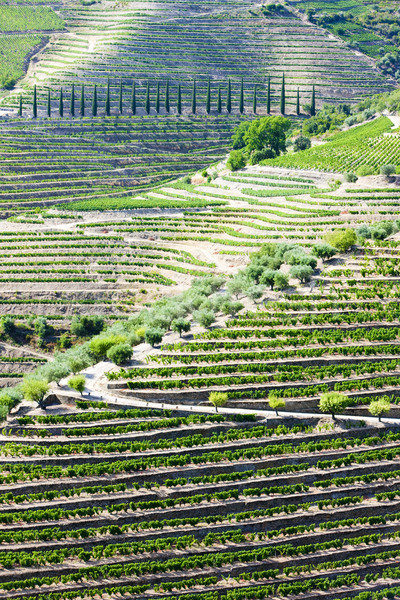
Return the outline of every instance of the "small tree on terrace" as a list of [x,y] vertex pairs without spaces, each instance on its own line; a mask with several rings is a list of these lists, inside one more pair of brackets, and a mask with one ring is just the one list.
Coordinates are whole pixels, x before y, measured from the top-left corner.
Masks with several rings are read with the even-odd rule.
[[282,290],[288,287],[289,283],[289,281],[288,276],[283,273],[279,271],[277,271],[274,278],[274,285],[275,289],[280,290]]
[[333,257],[337,252],[336,248],[335,248],[329,244],[325,243],[318,243],[313,247],[312,252],[318,258],[322,259],[323,262]]
[[173,331],[178,332],[180,337],[181,337],[183,332],[187,332],[190,331],[191,325],[189,321],[183,318],[178,318],[173,320],[171,324],[171,328]]
[[194,319],[203,327],[205,328],[209,328],[215,321],[215,313],[211,310],[204,309],[196,311],[193,314]]
[[28,377],[23,380],[21,385],[21,389],[25,399],[27,400],[36,402],[42,409],[44,398],[48,391],[49,387],[48,382],[44,379],[37,379],[32,377]]
[[392,164],[385,164],[380,167],[380,174],[384,175],[388,177],[396,173],[396,165]]
[[218,412],[218,407],[222,407],[226,405],[228,401],[228,393],[222,392],[211,392],[209,396],[209,401],[215,408],[216,412]]
[[232,171],[236,171],[246,166],[246,161],[244,156],[241,150],[232,150],[228,158],[227,163],[227,167]]
[[301,283],[306,283],[311,277],[313,272],[313,268],[311,266],[307,265],[296,265],[291,268],[290,273],[291,276],[300,280]]
[[76,391],[77,391],[82,395],[85,388],[86,382],[86,378],[82,375],[75,375],[68,380],[68,386]]
[[278,410],[280,409],[284,409],[286,405],[286,404],[284,399],[277,396],[275,392],[270,392],[268,396],[268,404],[271,409],[276,411],[276,415],[278,416]]
[[159,328],[153,327],[151,328],[146,329],[145,335],[145,339],[147,343],[154,347],[156,345],[161,343],[164,335],[165,331]]
[[246,151],[250,156],[256,152],[262,153],[262,158],[273,158],[286,150],[286,133],[290,127],[290,123],[289,119],[279,116],[265,117],[252,121],[246,132],[244,134],[243,138],[246,145]]
[[269,285],[271,290],[273,290],[275,283],[275,277],[278,271],[270,269],[265,269],[262,274],[259,280],[261,284],[265,285]]
[[46,364],[41,371],[41,375],[49,382],[54,381],[58,386],[60,381],[60,380],[69,375],[71,371],[69,365],[61,360],[55,360]]
[[120,343],[122,344],[117,344],[111,347],[107,352],[107,358],[117,365],[121,365],[131,359],[133,353],[133,349],[131,345],[127,343]]
[[349,228],[345,229],[337,229],[332,232],[325,235],[326,242],[331,245],[338,250],[342,252],[346,252],[348,250],[356,243],[357,239],[356,232],[352,229]]
[[391,405],[389,400],[385,398],[381,398],[371,402],[368,409],[371,415],[379,418],[379,421],[381,421],[381,416],[390,412]]
[[328,392],[322,394],[319,403],[319,410],[324,413],[328,413],[332,415],[332,418],[335,418],[335,414],[347,407],[348,397],[341,393],[337,392]]

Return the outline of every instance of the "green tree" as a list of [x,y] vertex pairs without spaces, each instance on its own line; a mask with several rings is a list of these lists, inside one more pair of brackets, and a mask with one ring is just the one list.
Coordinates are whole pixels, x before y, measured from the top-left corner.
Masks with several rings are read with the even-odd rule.
[[97,116],[97,86],[95,83],[93,91],[92,106],[92,114],[94,117]]
[[33,118],[37,118],[37,88],[35,84],[33,92]]
[[302,151],[310,148],[311,146],[311,139],[305,136],[301,135],[296,138],[294,142],[293,147],[294,152]]
[[168,114],[170,112],[170,108],[169,89],[169,81],[168,79],[166,83],[165,96],[165,110]]
[[89,348],[91,353],[98,359],[106,357],[108,350],[113,346],[118,344],[125,343],[126,337],[119,335],[115,335],[113,334],[108,336],[104,335],[99,335],[92,338],[89,343]]
[[280,112],[283,116],[285,114],[286,102],[285,82],[285,76],[283,73],[282,78],[281,90],[280,103]]
[[192,99],[192,103],[191,110],[194,115],[196,113],[197,103],[197,99],[196,84],[196,80],[193,80]]
[[123,112],[123,91],[122,80],[120,80],[119,91],[119,113],[122,114]]
[[59,101],[59,113],[60,117],[63,117],[64,111],[63,94],[63,89],[61,86],[60,90]]
[[371,401],[368,408],[369,412],[372,416],[378,417],[380,422],[382,415],[389,413],[391,408],[390,400],[384,398],[380,398],[379,400]]
[[267,113],[270,114],[271,112],[271,84],[270,77],[268,77],[267,88]]
[[296,113],[299,117],[300,113],[300,95],[299,88],[297,88],[296,106]]
[[76,375],[68,379],[68,386],[76,391],[77,391],[82,395],[85,388],[86,382],[85,376],[81,375]]
[[206,95],[206,113],[209,114],[211,110],[211,89],[210,76],[208,79],[208,83]]
[[246,165],[246,161],[242,151],[240,150],[232,150],[229,155],[227,162],[227,167],[232,171],[236,171],[242,168]]
[[88,354],[87,350],[81,347],[77,347],[73,352],[69,351],[68,355],[66,355],[66,361],[72,373],[76,374],[83,369],[89,366],[92,362]]
[[65,361],[61,360],[55,360],[50,362],[49,362],[40,370],[40,374],[49,382],[53,381],[58,385],[61,380],[69,375],[71,371],[68,365]]
[[127,362],[132,358],[133,350],[132,346],[127,343],[122,343],[112,346],[107,352],[107,358],[117,365],[123,364]]
[[244,137],[250,126],[251,122],[249,121],[242,121],[235,129],[231,139],[232,139],[232,146],[234,150],[245,148],[246,144]]
[[286,150],[286,133],[290,127],[290,123],[289,119],[279,116],[271,116],[253,120],[244,135],[244,140],[246,144],[246,151],[250,156],[255,153],[259,153],[260,157],[267,158],[273,158]]
[[74,83],[73,83],[71,88],[70,105],[70,113],[73,118],[75,115],[75,92]]
[[48,88],[47,101],[47,115],[50,119],[51,115],[51,95],[50,88]]
[[232,80],[228,79],[227,96],[226,104],[226,108],[228,113],[231,113],[232,106],[231,103],[231,81]]
[[156,95],[155,108],[157,115],[160,111],[160,82],[159,81],[157,82]]
[[322,242],[318,243],[313,246],[312,253],[319,258],[322,259],[323,262],[333,257],[337,252],[336,248],[335,248],[329,244]]
[[280,409],[284,409],[286,405],[286,403],[284,399],[277,396],[275,392],[269,392],[268,399],[267,398],[268,404],[271,409],[276,411],[276,415],[278,416],[278,410]]
[[48,382],[44,379],[37,379],[31,376],[29,377],[25,377],[21,385],[21,390],[25,399],[29,401],[36,402],[39,406],[39,407],[43,408],[43,402],[44,398],[48,391],[49,387]]
[[345,409],[348,403],[348,397],[341,393],[337,392],[327,392],[322,394],[318,405],[319,409],[322,413],[327,413],[332,415],[332,418],[335,418],[335,414]]
[[275,289],[280,290],[287,288],[289,283],[288,276],[283,273],[279,271],[277,271],[274,278],[274,285]]
[[177,113],[180,114],[182,113],[182,108],[181,91],[181,87],[180,83],[178,83],[177,96]]
[[132,84],[131,99],[131,107],[132,115],[136,115],[136,85],[134,80]]
[[253,114],[257,114],[257,86],[255,83],[253,94]]
[[259,280],[262,285],[269,285],[271,290],[273,290],[275,283],[275,277],[277,273],[277,271],[272,269],[265,269],[262,273],[262,274]]
[[242,77],[241,82],[240,92],[239,99],[239,111],[242,115],[244,111],[244,82]]
[[81,117],[85,116],[85,94],[84,85],[81,86],[80,106],[80,113]]
[[326,242],[341,252],[345,252],[351,248],[355,244],[357,240],[356,232],[350,228],[345,229],[337,229],[325,235],[324,238]]
[[110,94],[110,80],[108,77],[107,84],[106,95],[105,110],[106,116],[110,116],[111,107]]
[[205,328],[209,328],[215,321],[215,313],[211,310],[204,309],[193,312],[193,317],[201,326]]
[[385,164],[380,167],[380,174],[384,175],[388,177],[396,173],[396,165],[392,164]]
[[156,345],[161,343],[164,335],[165,331],[160,328],[152,327],[146,329],[145,335],[145,339],[147,343],[154,347]]
[[311,266],[307,265],[303,265],[299,264],[301,265],[295,265],[291,268],[290,273],[291,277],[296,278],[300,280],[300,282],[305,283],[311,278],[313,272],[313,268]]
[[220,84],[218,88],[217,105],[217,112],[220,114],[222,110],[222,103],[221,90],[221,86]]
[[78,337],[91,337],[98,334],[103,330],[104,324],[104,318],[98,315],[91,316],[83,315],[73,317],[70,328],[72,334]]
[[209,401],[215,408],[216,412],[218,412],[218,407],[222,407],[226,405],[228,401],[228,393],[222,392],[211,392],[209,396]]
[[23,109],[22,93],[21,95],[20,93],[19,98],[19,105],[18,116],[22,117]]
[[181,317],[174,319],[171,324],[171,329],[176,332],[178,332],[180,337],[181,337],[183,332],[187,332],[190,330],[191,326],[190,322],[182,317]]
[[150,85],[148,80],[147,82],[146,91],[145,106],[145,110],[147,114],[150,114]]
[[316,112],[316,98],[315,91],[315,87],[313,84],[312,93],[311,101],[310,114],[311,116],[315,116]]

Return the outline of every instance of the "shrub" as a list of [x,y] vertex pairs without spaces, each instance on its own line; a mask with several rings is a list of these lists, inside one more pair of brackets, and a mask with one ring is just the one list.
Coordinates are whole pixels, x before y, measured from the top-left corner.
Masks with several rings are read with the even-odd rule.
[[42,402],[49,388],[48,382],[44,379],[37,379],[33,377],[28,377],[23,380],[21,385],[21,389],[24,397],[26,400],[33,401],[39,404],[39,406],[42,406]]
[[284,399],[277,396],[272,392],[270,392],[268,398],[268,404],[271,409],[276,411],[276,415],[278,415],[278,409],[282,409],[285,408],[286,404]]
[[295,139],[293,146],[294,151],[296,152],[308,149],[311,147],[311,142],[310,138],[306,136],[301,135]]
[[371,402],[368,409],[371,415],[374,416],[378,417],[380,421],[383,414],[385,414],[389,412],[391,407],[390,402],[389,400],[382,398],[379,399]]
[[72,320],[70,329],[72,334],[78,337],[90,337],[99,334],[103,330],[104,324],[104,319],[99,316],[83,316],[78,317],[74,317]]
[[349,172],[344,174],[345,181],[350,182],[348,183],[353,183],[357,182],[358,178],[356,174],[351,172]]
[[362,165],[357,169],[356,174],[359,176],[365,176],[372,175],[374,172],[373,168],[368,165]]
[[107,351],[107,358],[108,358],[117,365],[125,363],[131,359],[133,353],[133,349],[131,345],[127,343],[121,343],[113,346]]
[[346,229],[337,229],[334,231],[325,235],[325,239],[328,243],[341,252],[345,252],[351,248],[356,242],[357,238],[355,231],[352,229],[348,228]]
[[156,345],[161,343],[164,335],[165,331],[159,328],[153,327],[149,327],[151,328],[146,329],[145,338],[146,342],[150,344],[150,345],[154,347]]
[[236,171],[242,168],[246,165],[246,161],[244,156],[242,152],[239,150],[232,150],[228,158],[227,163],[227,167],[232,171]]
[[187,320],[183,318],[177,318],[172,321],[171,326],[172,330],[179,333],[180,338],[183,332],[187,332],[190,330],[191,326],[190,322]]
[[204,310],[199,310],[194,312],[193,315],[194,319],[202,326],[205,328],[209,328],[211,325],[215,320],[215,314],[212,310],[202,309]]
[[318,243],[313,247],[312,251],[315,256],[322,259],[322,261],[325,261],[334,256],[337,252],[336,248],[335,248],[329,244],[325,243]]
[[336,413],[346,408],[348,402],[348,398],[343,394],[339,392],[329,392],[322,394],[319,403],[319,410],[324,413],[330,413],[334,419]]
[[221,407],[226,405],[228,400],[228,394],[223,392],[211,392],[209,396],[209,400],[211,404],[215,407],[216,411],[217,413],[218,411],[218,407]]
[[396,173],[396,165],[390,164],[385,164],[387,165],[382,165],[380,168],[380,174],[387,176],[390,176]]
[[126,342],[126,337],[119,335],[111,335],[109,336],[96,336],[90,341],[89,346],[91,353],[97,358],[105,357],[108,351],[112,346]]
[[274,277],[274,287],[278,290],[282,290],[288,287],[289,283],[289,281],[288,276],[281,272],[277,271]]
[[82,375],[75,375],[68,380],[68,383],[69,387],[77,391],[82,395],[83,392],[85,388],[86,380],[84,376]]
[[311,266],[307,265],[296,265],[291,268],[290,273],[291,276],[300,280],[300,282],[304,283],[308,281],[309,281],[313,272],[313,268]]

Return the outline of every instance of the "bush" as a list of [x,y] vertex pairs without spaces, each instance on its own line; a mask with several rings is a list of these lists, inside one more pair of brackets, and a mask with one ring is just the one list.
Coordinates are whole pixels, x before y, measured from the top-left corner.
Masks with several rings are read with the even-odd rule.
[[82,375],[75,375],[68,380],[68,383],[69,387],[77,391],[82,395],[83,392],[85,388],[86,380],[84,376]]
[[387,176],[390,176],[396,173],[396,165],[390,164],[385,164],[387,165],[382,165],[380,168],[380,174]]
[[311,266],[307,265],[296,265],[291,268],[290,273],[291,277],[297,278],[298,279],[303,283],[308,282],[311,277],[313,272],[313,268]]
[[39,404],[39,406],[42,406],[42,402],[49,388],[48,382],[44,379],[37,379],[33,377],[28,377],[23,380],[21,385],[21,389],[24,397],[26,400],[33,401]]
[[180,337],[182,337],[181,336],[183,332],[187,332],[191,329],[191,325],[189,321],[181,317],[181,318],[174,319],[171,324],[171,327],[173,331],[178,332]]
[[344,394],[337,392],[328,392],[323,394],[322,393],[319,403],[319,410],[324,413],[330,413],[334,419],[336,413],[342,410],[347,406],[348,402],[348,398]]
[[310,138],[306,136],[301,135],[295,139],[293,146],[294,151],[296,152],[308,149],[311,147],[311,142]]
[[112,346],[126,342],[126,337],[119,335],[111,335],[109,336],[96,336],[90,341],[89,346],[91,353],[97,358],[106,357],[108,351]]
[[107,351],[107,358],[108,358],[117,365],[121,365],[131,359],[133,353],[133,349],[131,345],[127,343],[121,343],[113,346]]
[[274,278],[274,285],[275,289],[280,290],[287,288],[289,284],[289,280],[287,275],[278,271],[275,275]]
[[145,337],[146,342],[150,344],[150,345],[154,347],[156,345],[161,343],[164,335],[165,331],[159,328],[153,327],[151,327],[146,330]]
[[351,248],[356,242],[357,238],[355,231],[352,229],[348,228],[346,229],[338,229],[332,232],[325,235],[325,240],[332,246],[341,252],[345,252]]
[[78,337],[91,337],[98,334],[103,330],[104,324],[104,319],[99,316],[82,316],[78,317],[74,317],[72,320],[70,329],[72,334]]
[[357,169],[356,174],[359,176],[368,176],[373,174],[374,172],[373,168],[368,165],[362,165]]
[[232,150],[228,158],[227,163],[227,167],[232,171],[236,171],[244,167],[245,167],[246,163],[245,157],[244,157],[243,153],[239,150]]
[[371,402],[368,409],[371,415],[374,416],[378,417],[380,421],[383,414],[389,413],[391,407],[390,402],[389,400],[382,398],[379,399]]
[[313,247],[312,251],[315,256],[322,259],[322,261],[325,261],[334,256],[337,252],[336,248],[335,248],[329,244],[325,243],[318,243]]
[[276,411],[276,415],[278,415],[278,409],[282,409],[285,408],[286,404],[285,400],[283,398],[279,398],[277,395],[272,392],[270,392],[268,398],[268,404],[271,409]]
[[345,173],[344,176],[346,182],[353,183],[357,182],[358,178],[356,174],[351,172],[347,172],[349,173]]
[[215,320],[215,314],[212,310],[202,309],[204,310],[195,311],[193,314],[194,319],[202,326],[205,328],[209,328]]
[[218,407],[221,407],[226,405],[228,400],[228,395],[227,393],[219,392],[211,392],[209,396],[209,400],[211,404],[215,407],[216,411],[217,413],[218,411]]

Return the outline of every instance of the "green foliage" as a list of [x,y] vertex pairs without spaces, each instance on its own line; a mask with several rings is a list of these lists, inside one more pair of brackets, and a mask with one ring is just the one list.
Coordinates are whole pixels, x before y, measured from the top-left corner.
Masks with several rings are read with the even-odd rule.
[[215,315],[213,311],[211,310],[204,309],[193,312],[193,317],[199,324],[205,328],[208,328],[214,323],[215,319]]
[[87,316],[83,315],[73,317],[70,328],[72,334],[78,337],[91,337],[98,334],[103,330],[104,324],[104,318],[98,315],[92,316]]
[[223,392],[211,392],[209,396],[209,402],[215,407],[216,411],[217,413],[218,411],[218,407],[222,407],[226,405],[228,401],[228,394]]
[[92,338],[89,343],[89,348],[91,353],[98,359],[106,357],[108,351],[111,347],[116,345],[125,343],[127,337],[120,335],[99,335]]
[[385,164],[380,167],[380,174],[388,176],[390,176],[396,173],[396,165],[392,164]]
[[148,343],[153,347],[161,343],[165,332],[163,329],[154,327],[150,327],[146,329],[145,335],[145,339],[147,343]]
[[311,266],[307,265],[296,265],[291,268],[290,273],[291,277],[297,278],[298,279],[303,283],[305,283],[310,280],[311,277],[313,272],[313,268]]
[[281,116],[276,116],[272,117],[264,117],[252,121],[249,127],[243,136],[246,146],[246,152],[249,157],[251,162],[255,160],[259,161],[268,158],[273,158],[286,151],[286,133],[290,127],[290,120]]
[[353,183],[357,182],[358,178],[356,174],[351,172],[348,172],[344,174],[345,181],[352,183]]
[[285,401],[284,399],[279,397],[271,391],[268,396],[268,404],[271,409],[276,411],[277,416],[278,414],[278,410],[280,409],[284,409],[286,405]]
[[44,398],[48,391],[49,387],[48,382],[44,379],[37,379],[34,377],[26,377],[23,381],[21,385],[21,390],[25,399],[31,401],[37,402],[40,406]]
[[304,150],[306,150],[311,147],[311,142],[310,138],[303,135],[301,135],[296,138],[293,145],[293,150],[296,152]]
[[341,252],[346,252],[357,242],[357,237],[355,231],[350,228],[345,229],[337,229],[325,235],[324,238],[326,242]]
[[380,399],[373,401],[369,404],[368,410],[372,416],[379,417],[379,421],[380,420],[382,415],[390,412],[391,407],[390,402],[390,401],[383,398],[380,398]]
[[238,150],[232,150],[229,155],[227,162],[227,167],[232,171],[236,171],[243,168],[246,164],[246,160],[242,151]]
[[178,318],[173,320],[171,324],[171,329],[176,332],[178,331],[180,338],[183,332],[187,332],[190,330],[191,326],[190,321],[181,317]]
[[337,249],[327,243],[322,242],[315,244],[312,249],[313,254],[324,261],[325,261],[331,258],[337,253]]
[[361,177],[364,176],[368,176],[374,174],[374,170],[371,166],[367,165],[362,165],[357,169],[356,174]]
[[108,349],[107,354],[107,358],[108,358],[117,365],[121,365],[121,364],[125,363],[131,359],[133,353],[133,349],[131,345],[127,343],[121,343],[115,345]]
[[81,375],[76,375],[70,378],[69,377],[68,383],[69,387],[77,391],[82,395],[83,392],[85,388],[86,383],[86,379],[85,376]]
[[328,392],[322,394],[320,398],[319,405],[319,410],[324,413],[329,413],[333,417],[339,412],[345,409],[348,403],[348,397],[341,393],[337,392]]

